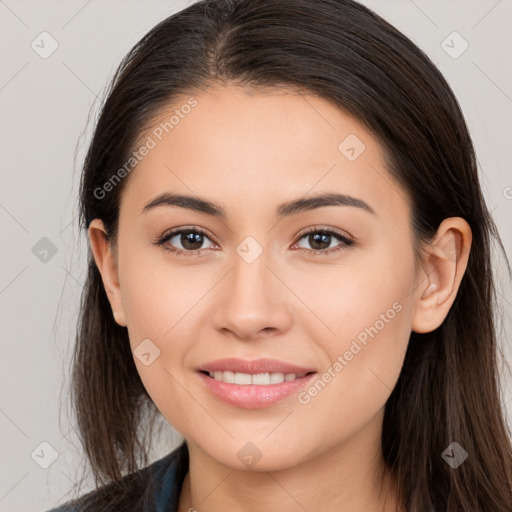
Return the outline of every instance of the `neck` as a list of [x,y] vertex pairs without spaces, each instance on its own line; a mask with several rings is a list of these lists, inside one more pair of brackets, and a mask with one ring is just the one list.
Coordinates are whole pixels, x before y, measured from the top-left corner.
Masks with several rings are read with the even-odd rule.
[[196,445],[187,440],[189,451],[189,470],[183,483],[178,512],[196,511],[201,512],[223,512],[227,510],[243,510],[247,512],[265,511],[270,512],[295,512],[299,510],[321,510],[325,512],[394,512],[398,510],[396,494],[396,482],[382,459],[380,444],[381,436],[382,414],[379,414],[359,432],[339,445],[320,452],[298,464],[288,468],[268,471],[247,471],[231,468],[219,463]]

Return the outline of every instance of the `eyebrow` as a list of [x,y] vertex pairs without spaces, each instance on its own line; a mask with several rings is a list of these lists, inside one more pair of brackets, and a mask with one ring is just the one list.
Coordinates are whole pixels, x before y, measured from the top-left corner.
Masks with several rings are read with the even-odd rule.
[[[281,218],[324,207],[333,206],[347,206],[359,208],[375,216],[376,214],[375,210],[363,200],[343,194],[333,193],[326,193],[315,196],[306,198],[301,198],[284,203],[279,206],[276,211],[277,218]],[[220,206],[205,199],[198,197],[164,192],[153,199],[143,207],[141,214],[162,206],[175,206],[188,209],[222,219],[227,219],[226,211]]]

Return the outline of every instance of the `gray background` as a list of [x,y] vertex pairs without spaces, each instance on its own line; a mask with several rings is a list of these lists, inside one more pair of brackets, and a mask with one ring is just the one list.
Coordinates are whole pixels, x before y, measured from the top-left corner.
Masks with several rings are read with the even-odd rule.
[[[0,511],[43,511],[68,499],[74,482],[80,477],[82,455],[67,405],[69,366],[79,299],[85,272],[86,238],[76,227],[76,200],[81,164],[103,89],[123,56],[153,25],[192,1],[40,1],[0,0],[0,41],[2,46],[0,88],[1,129],[0,226],[2,235],[0,277],[1,350],[0,355],[0,461]],[[512,176],[511,169],[512,117],[511,0],[450,1],[402,0],[373,1],[363,2],[401,30],[431,57],[452,87],[466,117],[477,151],[484,194],[499,228],[508,256],[512,259]],[[510,319],[512,306],[510,286],[501,257],[495,262],[505,316]],[[160,458],[182,439],[164,422],[166,429],[152,453],[152,459]],[[40,35],[45,30],[59,43],[56,51],[45,60],[30,47],[34,40],[42,47]],[[510,418],[512,403],[509,374],[504,374],[504,410]],[[512,362],[510,347],[511,324],[508,319],[502,339],[507,362]],[[461,51],[461,39],[446,37],[456,30],[470,46],[457,59],[447,54]],[[91,122],[85,124],[92,108]]]

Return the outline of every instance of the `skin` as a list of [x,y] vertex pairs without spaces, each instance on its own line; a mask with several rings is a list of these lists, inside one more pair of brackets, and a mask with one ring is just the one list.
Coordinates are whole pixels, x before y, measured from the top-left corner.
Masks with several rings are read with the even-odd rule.
[[[161,353],[148,367],[134,357],[141,379],[161,413],[188,441],[191,465],[183,486],[178,509],[215,512],[229,510],[280,512],[310,510],[364,512],[397,510],[394,482],[382,460],[380,446],[384,406],[400,374],[411,331],[428,332],[438,327],[449,312],[467,265],[471,242],[471,227],[461,218],[444,219],[431,245],[424,249],[423,265],[417,264],[413,251],[409,197],[385,169],[383,149],[372,134],[330,102],[318,97],[282,91],[253,94],[234,86],[220,86],[193,96],[199,104],[141,161],[131,175],[121,198],[118,246],[112,246],[105,240],[102,220],[94,219],[88,231],[91,247],[117,322],[127,327],[132,351],[148,337]],[[307,405],[300,403],[295,394],[265,409],[245,410],[221,402],[204,387],[194,370],[203,363],[230,356],[251,359],[269,357],[313,368],[322,375],[366,328],[372,326],[396,302],[402,308]],[[293,199],[333,190],[362,199],[374,209],[375,215],[353,206],[329,206],[276,220],[276,206]],[[165,206],[140,214],[145,204],[164,191],[200,196],[222,206],[228,214],[225,220],[178,207]],[[174,227],[202,228],[210,234],[200,239],[201,257],[178,256],[152,244]],[[335,253],[311,256],[305,250],[339,247],[342,242],[334,235],[322,246],[301,232],[312,226],[337,230],[356,242]],[[355,161],[349,161],[337,147],[351,133],[365,143],[365,149]],[[249,264],[235,250],[247,236],[253,236],[264,252]],[[262,456],[249,468],[236,454],[250,441]],[[187,251],[183,237],[174,236],[172,246]],[[154,124],[169,118],[175,103]]]

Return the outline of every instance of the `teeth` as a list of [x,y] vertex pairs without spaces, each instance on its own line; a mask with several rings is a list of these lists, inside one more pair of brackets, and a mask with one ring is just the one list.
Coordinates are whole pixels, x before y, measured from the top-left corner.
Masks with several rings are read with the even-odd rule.
[[217,371],[213,372],[208,372],[211,377],[218,381],[243,385],[253,384],[254,385],[265,385],[282,383],[282,382],[294,380],[305,375],[287,374],[277,372],[273,373],[268,373],[268,372],[256,374],[251,374],[228,371]]

